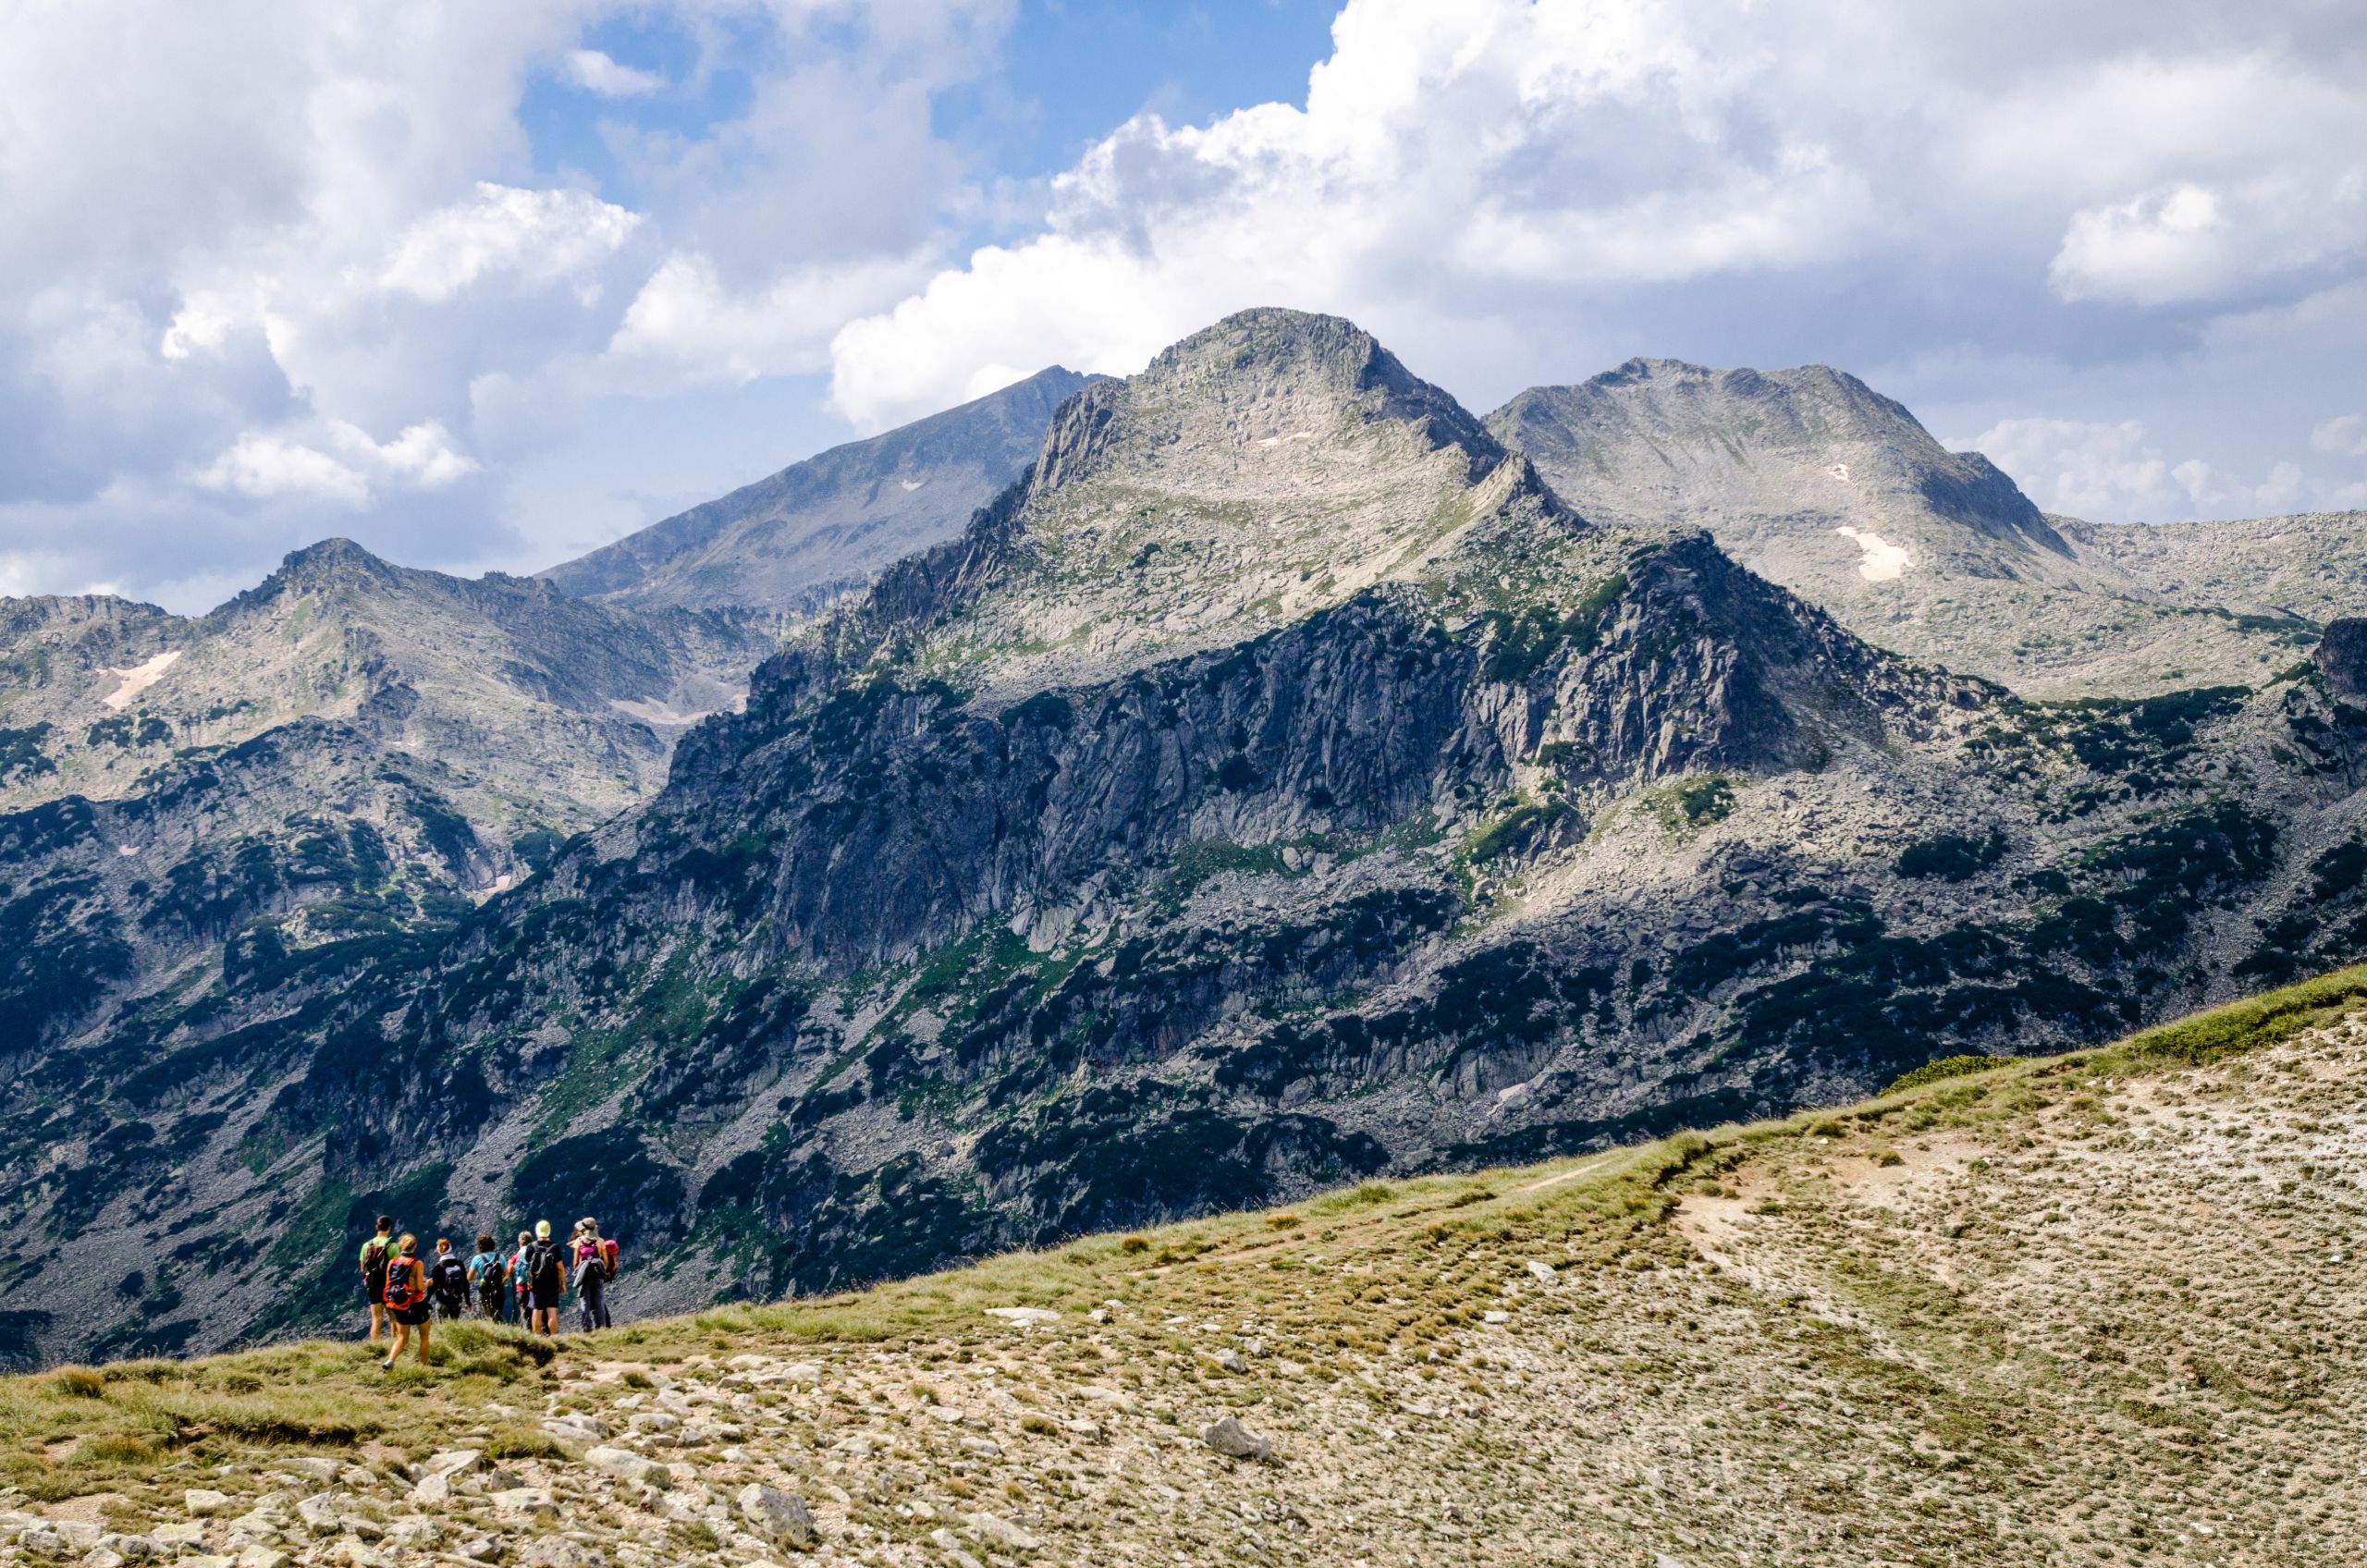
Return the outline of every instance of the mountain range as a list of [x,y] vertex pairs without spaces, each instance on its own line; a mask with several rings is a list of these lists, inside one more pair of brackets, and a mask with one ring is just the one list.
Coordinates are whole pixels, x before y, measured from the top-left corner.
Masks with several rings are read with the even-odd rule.
[[[928,449],[968,474],[1049,389],[940,415],[930,440],[843,447],[606,562],[473,585],[328,554],[507,643],[498,658],[280,656],[368,620],[336,594],[288,631],[311,555],[187,633],[110,601],[52,602],[12,656],[80,672],[9,689],[10,779],[39,797],[0,823],[16,1074],[0,1113],[14,1345],[25,1358],[220,1345],[311,1326],[343,1311],[350,1228],[383,1208],[462,1234],[525,1214],[599,1213],[645,1261],[644,1301],[678,1305],[848,1286],[998,1249],[1282,1197],[1343,1181],[1535,1158],[1852,1096],[1938,1056],[2079,1043],[2367,949],[2366,737],[2339,582],[2358,534],[2299,521],[2249,553],[2043,517],[1985,459],[1945,452],[1900,408],[1835,372],[1719,373],[1650,361],[1477,418],[1345,321],[1257,310],[1048,407],[1032,459],[955,533],[871,574],[852,498]],[[135,770],[82,709],[186,726],[244,695],[230,668],[273,701],[246,735],[177,729]],[[716,607],[694,586],[717,561],[797,560],[787,599]],[[574,780],[531,853],[490,826],[550,778]],[[668,773],[596,772],[593,740],[632,721]],[[426,825],[432,797],[477,846],[454,856]],[[578,627],[647,652],[567,659]],[[216,1283],[200,1299],[156,1283],[194,1270]]]

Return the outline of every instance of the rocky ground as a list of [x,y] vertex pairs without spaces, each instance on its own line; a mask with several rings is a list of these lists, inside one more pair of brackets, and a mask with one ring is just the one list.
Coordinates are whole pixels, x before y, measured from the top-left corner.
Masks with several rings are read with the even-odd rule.
[[69,1368],[0,1386],[1,1557],[31,1562],[590,1564],[832,1561],[874,1564],[1322,1562],[1883,1563],[2352,1563],[2367,1545],[2361,1473],[2367,1225],[2357,1177],[2367,1134],[2367,975],[2356,971],[2103,1049],[1955,1076],[1861,1107],[1536,1168],[1347,1189],[1296,1207],[1116,1236],[809,1305],[727,1308],[543,1344],[477,1328],[443,1334],[436,1366],[379,1374],[362,1346],[311,1343],[198,1362]]

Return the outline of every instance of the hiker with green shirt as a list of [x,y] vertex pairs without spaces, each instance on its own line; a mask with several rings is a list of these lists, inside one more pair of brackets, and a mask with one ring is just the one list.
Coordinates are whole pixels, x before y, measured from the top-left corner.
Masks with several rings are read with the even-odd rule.
[[387,1272],[394,1255],[393,1219],[382,1215],[376,1218],[374,1235],[362,1243],[358,1259],[364,1297],[370,1315],[369,1342],[378,1342],[386,1325],[385,1292]]

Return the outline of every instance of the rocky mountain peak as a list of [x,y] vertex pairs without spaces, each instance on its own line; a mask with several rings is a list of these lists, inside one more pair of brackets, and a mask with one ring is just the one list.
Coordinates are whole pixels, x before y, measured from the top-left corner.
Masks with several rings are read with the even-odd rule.
[[1054,410],[1094,379],[1055,365],[977,399],[871,437],[832,448],[540,574],[566,593],[628,607],[745,608],[794,615],[808,612],[861,587],[899,558],[958,536],[974,514],[1019,476],[1038,450]]
[[1414,375],[1368,333],[1344,319],[1276,307],[1238,312],[1169,347],[1135,376],[1091,388],[1058,416],[1036,468],[1039,492],[1099,475],[1173,476],[1204,493],[1214,490],[1253,500],[1296,489],[1308,464],[1410,459],[1450,448],[1458,454],[1462,483],[1474,483],[1503,460],[1502,445],[1447,393]]

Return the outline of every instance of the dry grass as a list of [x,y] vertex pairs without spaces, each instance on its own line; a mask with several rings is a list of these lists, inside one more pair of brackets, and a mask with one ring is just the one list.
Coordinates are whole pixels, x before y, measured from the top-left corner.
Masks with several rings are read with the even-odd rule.
[[[759,1454],[715,1444],[681,1452],[688,1472],[722,1488],[759,1475],[804,1488],[847,1550],[926,1538],[926,1524],[993,1491],[1047,1540],[1047,1561],[1102,1561],[1117,1542],[1190,1558],[1235,1555],[1244,1529],[1294,1561],[1632,1561],[1663,1551],[1685,1562],[2353,1562],[2367,1555],[2357,1453],[2367,1451],[2367,1289],[2356,1284],[2367,1219],[2356,1178],[2367,1137],[2367,971],[2352,971],[2084,1053],[2014,1063],[1778,1123],[1714,1130],[1533,1170],[1370,1183],[1293,1207],[1094,1240],[829,1299],[708,1311],[543,1345],[472,1326],[439,1335],[436,1368],[382,1376],[361,1346],[313,1343],[189,1363],[137,1363],[0,1381],[0,1476],[37,1500],[116,1493],[127,1516],[169,1517],[188,1470],[259,1474],[289,1452],[411,1457],[465,1439],[558,1485],[582,1471],[536,1423],[558,1407],[619,1413],[679,1379],[721,1379],[726,1356],[824,1368],[822,1387],[750,1403],[779,1441]],[[1189,1436],[1225,1409],[1279,1439],[1281,1464],[1238,1475]],[[929,1403],[994,1410],[1006,1457],[981,1460],[923,1412]],[[1053,1309],[1056,1326],[1021,1329],[987,1314],[1013,1305]],[[829,1458],[844,1431],[871,1433],[883,1457]]]

